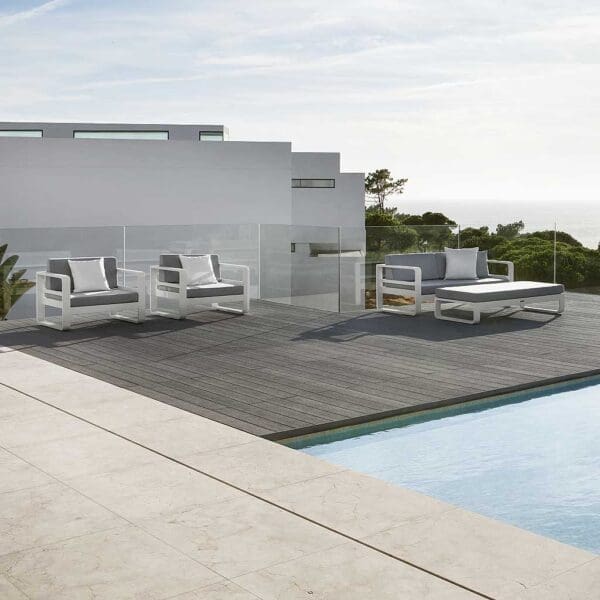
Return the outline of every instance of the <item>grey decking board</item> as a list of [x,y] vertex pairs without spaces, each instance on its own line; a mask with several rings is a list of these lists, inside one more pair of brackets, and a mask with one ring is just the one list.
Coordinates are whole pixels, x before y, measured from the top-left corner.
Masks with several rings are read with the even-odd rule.
[[36,328],[32,320],[0,322],[0,343],[160,400],[252,433],[275,438],[285,436],[286,432],[326,428],[334,423],[372,419],[374,415],[391,414],[533,384],[543,381],[600,369],[600,298],[569,293],[566,314],[555,320],[544,315],[518,313],[515,317],[485,320],[477,327],[435,321],[429,312],[419,318],[371,313],[338,314],[265,302],[253,302],[251,314],[241,317],[212,312],[197,313],[184,322],[152,318],[142,327],[120,322],[97,321],[90,326],[81,324],[68,333]]

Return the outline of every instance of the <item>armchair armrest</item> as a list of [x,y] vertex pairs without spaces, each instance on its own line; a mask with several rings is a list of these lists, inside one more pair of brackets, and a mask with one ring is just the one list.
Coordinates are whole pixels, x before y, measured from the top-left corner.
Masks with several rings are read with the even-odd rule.
[[[51,301],[46,296],[46,292],[50,291],[61,295],[61,303],[64,309],[70,306],[71,284],[71,279],[69,275],[53,273],[46,271],[38,271],[36,274],[36,293],[38,297],[38,302],[47,303]],[[61,281],[61,290],[49,290],[46,286],[46,278],[53,278]]]
[[158,278],[159,272],[173,272],[178,274],[179,280],[177,283],[167,282],[160,282],[160,285],[162,285],[185,291],[187,287],[187,274],[183,268],[167,267],[156,265],[150,267],[151,281],[154,286],[159,284]]
[[242,279],[238,280],[229,279],[221,278],[227,283],[235,283],[242,284],[246,289],[249,287],[250,277],[250,270],[248,266],[229,263],[220,263],[220,268],[233,269],[241,271]]
[[117,268],[117,273],[129,274],[134,275],[136,280],[134,285],[132,287],[136,288],[136,289],[140,290],[145,288],[145,273],[142,271],[130,269],[122,268]]
[[[418,267],[399,265],[377,264],[376,267],[376,281],[378,286],[384,283],[394,283],[413,284],[415,290],[420,291],[422,280],[422,269]],[[389,280],[383,277],[384,269],[389,269],[411,271],[414,273],[414,281]]]
[[511,261],[507,261],[488,259],[487,261],[488,265],[491,264],[497,264],[506,265],[507,271],[508,281],[514,281],[514,263]]
[[[57,279],[61,281],[61,290],[66,289],[70,292],[70,285],[71,281],[68,275],[53,273],[45,271],[38,271],[36,274],[36,278],[38,286],[42,280],[45,282],[45,278],[52,278]],[[42,287],[46,287],[44,282]]]

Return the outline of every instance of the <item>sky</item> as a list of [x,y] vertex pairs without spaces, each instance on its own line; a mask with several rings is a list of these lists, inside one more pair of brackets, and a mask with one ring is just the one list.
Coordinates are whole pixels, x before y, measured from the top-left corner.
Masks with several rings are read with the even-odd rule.
[[384,167],[409,180],[401,202],[407,206],[428,207],[440,201],[460,203],[464,210],[479,203],[551,206],[566,212],[577,203],[599,204],[598,173],[600,162],[600,1],[469,0],[370,1],[159,0],[0,0],[0,120],[19,120],[226,124],[235,140],[291,140],[295,151],[341,151],[343,170],[365,172]]

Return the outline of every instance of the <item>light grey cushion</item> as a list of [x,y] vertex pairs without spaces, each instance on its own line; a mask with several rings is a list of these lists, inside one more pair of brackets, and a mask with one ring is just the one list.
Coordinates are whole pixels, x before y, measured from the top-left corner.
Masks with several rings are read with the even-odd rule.
[[99,258],[98,259],[82,260],[68,260],[69,266],[72,276],[74,291],[76,293],[100,291],[106,291],[110,290],[106,277],[103,259]]
[[[423,281],[421,287],[421,293],[424,295],[428,295],[435,294],[436,290],[441,287],[446,287],[450,285],[455,286],[494,284],[506,282],[506,278],[492,276],[491,277],[482,279],[452,280],[451,283],[447,280],[443,279],[438,279]],[[386,284],[386,287],[391,287],[401,289],[413,289],[407,285],[397,284]]]
[[477,258],[478,248],[465,248],[459,249],[445,248],[446,262],[445,280],[470,279],[477,279]]
[[187,276],[186,283],[190,286],[213,284],[219,283],[214,273],[213,262],[210,255],[194,256],[187,256],[182,254],[178,257]]
[[187,288],[187,298],[200,298],[235,295],[242,295],[244,292],[243,286],[224,283],[222,282],[216,284],[205,285],[190,287]]
[[[408,253],[406,254],[390,254],[385,256],[385,264],[392,265],[398,265],[416,267],[420,267],[422,272],[422,279],[438,279],[438,265],[436,261],[435,253]],[[387,269],[385,272],[385,278],[406,281],[414,281],[414,272],[410,270],[405,270]]]
[[[490,275],[487,262],[488,258],[488,250],[479,250],[477,258],[477,278],[488,278]],[[435,255],[438,273],[437,279],[444,279],[446,271],[446,257],[444,252],[436,252]]]
[[[178,254],[161,254],[159,258],[159,266],[174,268],[182,268],[181,262]],[[170,272],[159,272],[159,281],[163,281],[169,283],[179,283],[179,277],[178,273]],[[217,281],[221,281],[221,277],[219,261],[219,257],[215,254],[210,255],[213,266],[213,270]],[[185,254],[185,256],[204,256],[204,254]]]
[[[53,258],[48,260],[47,267],[47,271],[53,273],[67,275],[71,278],[71,292],[74,288],[72,274],[67,260],[86,260],[103,258],[106,277],[108,284],[111,289],[117,288],[117,265],[115,257],[77,257],[75,258]],[[61,281],[54,278],[47,278],[46,287],[51,290],[57,291],[61,291]]]
[[481,302],[511,300],[517,300],[521,298],[536,297],[560,294],[564,292],[564,286],[561,284],[554,284],[535,282],[522,281],[516,282],[505,282],[499,284],[491,285],[478,285],[466,287],[454,286],[439,287],[436,291],[436,297],[444,299],[467,302]]
[[[138,292],[132,289],[123,287],[109,290],[109,291],[75,293],[71,293],[70,298],[70,303],[71,307],[77,307],[100,306],[110,304],[132,303],[138,301]],[[51,298],[60,300],[62,295],[58,294],[48,293],[47,296]]]

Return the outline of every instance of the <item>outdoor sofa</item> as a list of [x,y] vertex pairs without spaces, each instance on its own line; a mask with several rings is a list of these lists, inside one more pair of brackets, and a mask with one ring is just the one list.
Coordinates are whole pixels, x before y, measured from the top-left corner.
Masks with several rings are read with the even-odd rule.
[[[250,272],[247,266],[220,262],[218,254],[160,254],[159,265],[151,266],[150,299],[151,314],[178,319],[183,319],[190,313],[203,306],[208,306],[215,310],[237,314],[249,313],[249,291]],[[242,302],[242,308],[224,306],[222,302]],[[224,272],[230,276],[224,277]]]
[[[467,286],[499,283],[514,280],[514,264],[509,261],[490,260],[487,256],[487,251],[478,251],[476,259],[476,272],[472,278],[447,279],[446,252],[391,254],[385,256],[385,263],[376,265],[376,308],[384,312],[417,315],[421,313],[422,302],[436,299],[436,289],[449,286]],[[414,309],[409,313],[405,309],[384,304],[384,294],[414,298]],[[507,271],[506,275],[489,274],[489,264],[504,265]]]
[[[107,314],[113,318],[138,323],[145,320],[146,305],[145,276],[144,272],[117,267],[116,257],[75,257],[73,258],[52,258],[47,261],[47,270],[36,273],[36,321],[40,325],[61,330],[70,329],[73,314]],[[136,282],[126,287],[118,284],[118,274],[132,274]],[[60,316],[58,321],[50,320],[47,315],[47,307],[58,309]]]

